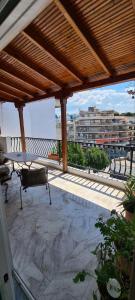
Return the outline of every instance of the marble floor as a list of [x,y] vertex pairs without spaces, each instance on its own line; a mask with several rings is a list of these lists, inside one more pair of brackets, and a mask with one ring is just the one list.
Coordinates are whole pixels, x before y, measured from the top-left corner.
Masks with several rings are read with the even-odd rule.
[[94,225],[98,216],[102,215],[107,218],[111,209],[116,208],[123,196],[122,192],[107,187],[79,177],[68,174],[64,174],[60,171],[53,169],[49,171],[49,179],[51,190],[52,206],[49,205],[48,191],[43,187],[30,188],[27,192],[23,192],[23,202],[24,208],[20,211],[19,188],[19,180],[14,174],[9,186],[9,190],[8,195],[9,199],[9,203],[5,205],[6,209],[7,220],[13,258],[14,266],[34,296],[38,300],[92,300],[92,295],[93,289],[97,287],[94,279],[88,277],[84,283],[76,284],[73,281],[75,274],[84,269],[94,272],[96,261],[94,255],[90,253],[101,239],[99,231],[95,229]]

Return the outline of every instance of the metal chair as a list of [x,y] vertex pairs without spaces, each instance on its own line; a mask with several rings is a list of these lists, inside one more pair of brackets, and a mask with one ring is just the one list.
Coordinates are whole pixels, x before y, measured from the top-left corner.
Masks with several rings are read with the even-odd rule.
[[5,203],[9,202],[8,201],[7,197],[8,185],[7,181],[11,179],[10,170],[6,165],[0,165],[0,181],[1,185],[5,185]]
[[32,169],[24,169],[20,170],[20,181],[21,179],[20,194],[21,205],[20,209],[24,208],[23,207],[22,202],[22,189],[26,191],[28,189],[26,188],[33,187],[43,185],[45,185],[48,190],[49,194],[50,206],[52,203],[51,201],[50,186],[48,182],[48,169],[47,167],[43,167],[43,168],[31,170]]

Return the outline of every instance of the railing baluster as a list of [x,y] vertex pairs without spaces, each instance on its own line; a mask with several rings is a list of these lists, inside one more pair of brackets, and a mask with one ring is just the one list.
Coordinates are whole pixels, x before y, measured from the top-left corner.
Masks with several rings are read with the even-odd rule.
[[125,156],[125,164],[124,173],[124,177],[126,175],[127,165],[127,158]]
[[133,161],[133,149],[131,145],[130,152],[130,177],[132,175],[132,171]]

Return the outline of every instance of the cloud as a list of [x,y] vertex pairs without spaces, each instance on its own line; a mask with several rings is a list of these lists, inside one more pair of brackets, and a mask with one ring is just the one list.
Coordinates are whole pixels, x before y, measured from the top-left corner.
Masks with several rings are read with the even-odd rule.
[[96,105],[101,104],[102,104],[102,100],[101,99],[97,99],[99,100],[96,100]]
[[77,93],[72,96],[73,97],[68,100],[68,109],[73,112],[80,109],[87,109],[89,105],[90,106],[97,106],[97,108],[102,109],[112,109],[117,110],[117,108],[119,112],[134,111],[135,111],[135,103],[128,93],[127,94],[126,86],[121,86],[124,88],[120,88],[121,85],[117,85],[117,87],[112,87],[100,88],[82,92]]

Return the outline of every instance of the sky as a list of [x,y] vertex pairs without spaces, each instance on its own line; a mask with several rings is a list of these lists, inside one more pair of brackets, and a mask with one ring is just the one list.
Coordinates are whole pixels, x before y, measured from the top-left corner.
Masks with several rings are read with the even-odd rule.
[[135,82],[129,81],[131,82],[120,83],[122,84],[113,85],[95,89],[89,90],[82,92],[76,93],[70,98],[68,100],[67,110],[69,114],[79,113],[79,110],[86,110],[90,106],[95,106],[100,109],[103,110],[110,110],[112,109],[116,111],[121,113],[124,112],[135,112],[135,99],[132,99],[130,95],[126,91],[131,88],[135,88]]

